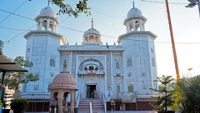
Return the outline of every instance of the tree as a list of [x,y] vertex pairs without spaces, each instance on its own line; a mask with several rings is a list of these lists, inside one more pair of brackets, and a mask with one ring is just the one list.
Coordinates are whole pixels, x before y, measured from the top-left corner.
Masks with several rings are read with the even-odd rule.
[[90,15],[90,8],[88,6],[88,0],[78,0],[78,3],[75,4],[75,6],[71,5],[68,3],[65,2],[68,0],[64,1],[66,0],[50,0],[48,1],[54,4],[60,8],[58,14],[68,14],[68,15],[76,17],[80,15],[79,14],[83,13],[89,15]]
[[[8,86],[11,89],[15,89],[13,90],[18,91],[19,87],[20,84],[27,83],[31,81],[35,81],[39,80],[39,79],[38,75],[35,75],[31,73],[19,72],[16,72],[12,73],[7,73],[5,76],[4,84]],[[15,58],[14,61],[16,64],[22,67],[32,67],[33,65],[32,63],[24,59],[24,57],[20,56],[19,56]]]
[[0,55],[3,54],[3,44],[4,44],[2,40],[0,40]]
[[198,5],[199,0],[188,0],[189,2],[189,4],[185,7],[191,7],[189,8],[196,6],[194,5]]
[[181,112],[186,113],[198,113],[200,110],[200,84],[199,86],[200,82],[200,77],[199,75],[194,77],[188,78],[183,78],[183,86],[182,84],[183,90],[182,94],[183,98],[182,101],[183,111]]
[[168,111],[168,107],[170,107],[173,103],[172,96],[174,83],[173,85],[174,78],[173,80],[172,76],[168,76],[162,75],[162,77],[157,77],[156,80],[153,81],[156,82],[159,84],[159,88],[157,89],[150,89],[156,92],[158,92],[159,96],[157,97],[157,101],[156,105],[160,105],[159,106],[158,110],[161,112],[166,112]]
[[172,98],[173,102],[171,106],[172,110],[176,111],[177,110],[182,110],[183,109],[182,106],[183,95],[182,88],[182,81],[179,81],[175,86],[173,91],[172,94]]

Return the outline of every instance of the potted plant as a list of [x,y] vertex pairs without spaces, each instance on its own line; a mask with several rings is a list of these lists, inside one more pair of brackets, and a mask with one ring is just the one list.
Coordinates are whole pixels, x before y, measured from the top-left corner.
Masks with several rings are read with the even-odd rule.
[[28,105],[29,105],[28,101],[25,99],[14,99],[11,103],[11,108],[14,112],[15,113],[24,113],[25,110],[28,109]]

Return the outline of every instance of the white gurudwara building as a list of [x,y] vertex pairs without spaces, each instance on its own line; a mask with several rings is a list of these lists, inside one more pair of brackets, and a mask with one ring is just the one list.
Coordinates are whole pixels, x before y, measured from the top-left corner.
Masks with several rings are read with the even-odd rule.
[[126,32],[118,37],[117,44],[109,45],[103,43],[101,39],[103,38],[98,30],[92,26],[88,30],[84,32],[81,45],[70,45],[66,43],[64,37],[56,31],[56,28],[59,23],[53,10],[48,6],[42,9],[39,14],[35,19],[38,29],[30,31],[24,36],[27,41],[26,52],[26,59],[33,63],[33,67],[27,69],[31,72],[39,75],[39,80],[35,82],[31,82],[23,85],[22,90],[22,98],[27,98],[30,102],[30,106],[29,111],[48,111],[50,94],[48,88],[54,78],[63,68],[63,63],[66,58],[67,64],[67,69],[76,81],[77,88],[75,100],[76,106],[79,110],[82,107],[86,106],[88,100],[94,100],[93,104],[95,107],[95,101],[101,108],[101,103],[104,110],[104,106],[108,110],[152,110],[151,102],[153,102],[152,97],[155,94],[149,89],[157,86],[153,81],[157,75],[154,41],[157,36],[150,31],[145,31],[145,22],[148,20],[143,16],[141,11],[133,5],[133,6],[129,11],[123,23],[126,27]]

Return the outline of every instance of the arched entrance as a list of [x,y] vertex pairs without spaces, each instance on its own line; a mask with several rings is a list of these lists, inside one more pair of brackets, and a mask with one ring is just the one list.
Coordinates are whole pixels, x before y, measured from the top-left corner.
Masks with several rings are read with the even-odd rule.
[[101,62],[95,59],[89,58],[91,59],[87,59],[81,62],[79,68],[78,83],[78,87],[79,91],[78,92],[82,100],[83,99],[101,99],[102,96],[104,92],[105,87],[105,83],[104,70],[103,66]]
[[97,82],[93,80],[90,80],[86,82],[86,98],[93,99],[97,99],[97,94],[98,96],[97,91]]

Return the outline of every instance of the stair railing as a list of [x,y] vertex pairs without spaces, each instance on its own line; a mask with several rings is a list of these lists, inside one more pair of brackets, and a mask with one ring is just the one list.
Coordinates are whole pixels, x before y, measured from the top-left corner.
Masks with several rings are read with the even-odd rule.
[[104,112],[107,113],[107,109],[106,100],[105,92],[103,95],[103,102],[104,108]]
[[78,108],[80,101],[80,93],[78,93],[76,102],[76,106],[74,107]]
[[90,101],[90,113],[93,113],[92,105],[92,101]]

